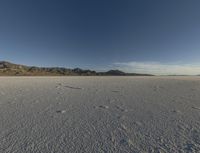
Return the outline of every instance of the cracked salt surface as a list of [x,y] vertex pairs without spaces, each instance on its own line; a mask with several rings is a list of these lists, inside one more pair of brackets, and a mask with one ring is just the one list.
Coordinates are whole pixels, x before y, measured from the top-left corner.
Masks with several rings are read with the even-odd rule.
[[0,77],[0,152],[3,153],[23,153],[21,152],[47,153],[54,152],[58,153],[69,152],[113,152],[117,153],[132,152],[142,153],[147,152],[151,153],[158,152],[178,152],[200,152],[200,113],[199,109],[200,89],[200,77]]

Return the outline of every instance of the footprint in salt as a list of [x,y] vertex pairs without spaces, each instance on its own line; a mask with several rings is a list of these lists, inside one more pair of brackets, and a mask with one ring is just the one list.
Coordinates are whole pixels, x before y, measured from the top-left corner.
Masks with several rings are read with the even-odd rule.
[[66,110],[57,110],[56,113],[61,113],[62,114],[66,113]]
[[116,108],[121,111],[124,112],[128,112],[128,110],[123,108],[122,107],[117,105]]
[[64,87],[72,89],[78,89],[82,90],[84,88],[79,87],[67,86],[69,85],[65,86]]
[[122,115],[123,116],[120,115],[116,117],[118,118],[116,119],[121,120],[125,120],[126,118],[126,116]]
[[104,109],[108,109],[110,107],[106,105],[101,105],[99,106],[94,106],[95,109],[100,109],[98,108]]
[[175,109],[171,111],[174,113],[181,114],[181,111],[179,110],[178,110]]
[[58,89],[60,89],[62,86],[61,82],[60,84],[59,82],[56,87]]
[[99,108],[108,109],[109,107],[110,106],[104,105],[100,105]]
[[198,110],[200,110],[200,107],[194,107],[194,106],[191,108]]
[[142,126],[142,123],[139,121],[135,121],[134,123],[138,126]]
[[112,92],[116,93],[120,92],[118,90],[113,90]]
[[134,146],[134,144],[132,140],[128,138],[123,138],[125,139],[121,139],[120,142],[121,145],[128,145],[129,147]]

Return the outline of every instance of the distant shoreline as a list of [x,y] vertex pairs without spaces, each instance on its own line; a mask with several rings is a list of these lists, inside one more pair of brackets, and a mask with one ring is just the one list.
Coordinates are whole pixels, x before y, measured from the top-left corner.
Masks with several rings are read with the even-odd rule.
[[68,68],[56,67],[39,67],[22,65],[18,64],[14,64],[10,62],[4,61],[0,61],[0,76],[155,76],[151,74],[129,73],[126,73],[119,70],[111,70],[104,72],[98,72],[91,70],[85,70],[78,68],[72,69]]

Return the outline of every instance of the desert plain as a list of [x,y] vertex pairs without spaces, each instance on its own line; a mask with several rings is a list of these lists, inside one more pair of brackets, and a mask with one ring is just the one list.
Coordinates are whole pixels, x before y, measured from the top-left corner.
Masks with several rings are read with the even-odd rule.
[[0,153],[79,153],[83,152],[90,153],[156,153],[192,153],[200,152],[200,77],[188,76],[175,76],[123,77],[105,76],[98,77],[90,76],[86,77],[76,76],[71,76],[67,77],[0,77]]

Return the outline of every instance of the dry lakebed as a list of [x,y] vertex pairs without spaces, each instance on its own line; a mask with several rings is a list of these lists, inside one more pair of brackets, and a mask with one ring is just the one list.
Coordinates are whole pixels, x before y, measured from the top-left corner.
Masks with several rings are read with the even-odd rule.
[[0,77],[0,153],[80,153],[84,152],[89,153],[192,153],[200,152],[200,77],[165,76],[143,77],[87,77],[72,76],[68,77]]

